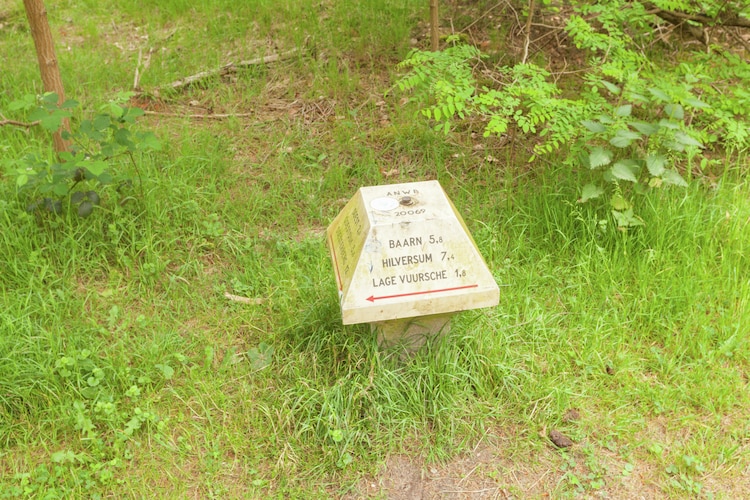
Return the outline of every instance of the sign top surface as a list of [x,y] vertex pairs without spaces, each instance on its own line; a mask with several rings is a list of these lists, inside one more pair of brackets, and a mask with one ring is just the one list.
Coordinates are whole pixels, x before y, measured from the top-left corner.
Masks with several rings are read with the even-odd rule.
[[410,222],[453,216],[454,209],[438,181],[424,181],[419,182],[380,186],[364,187],[359,190],[371,221],[375,223],[383,223],[388,220],[397,219],[401,222],[406,216]]
[[457,311],[497,305],[499,298],[499,290],[463,220],[437,181],[419,182],[361,188],[328,228],[327,235],[341,300],[343,324],[381,321]]

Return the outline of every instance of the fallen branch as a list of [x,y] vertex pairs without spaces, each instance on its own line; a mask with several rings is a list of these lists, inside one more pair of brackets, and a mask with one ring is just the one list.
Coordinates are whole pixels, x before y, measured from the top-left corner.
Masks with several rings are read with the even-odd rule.
[[735,40],[741,44],[748,53],[750,53],[750,44],[746,41],[738,34],[732,30],[727,30],[727,31]]
[[[723,28],[731,27],[746,28],[750,28],[750,19],[740,17],[738,13],[731,12],[711,17],[703,13],[697,13],[691,14],[678,11],[665,10],[661,9],[651,2],[646,1],[642,3],[649,13],[653,14],[673,25],[683,28],[695,38],[707,44],[707,36],[703,28],[713,26]],[[688,24],[691,22],[696,24]]]
[[674,12],[658,9],[653,12],[656,16],[676,27],[682,29],[696,39],[706,44],[706,35],[703,25],[696,25],[688,23],[684,15],[678,15]]
[[213,76],[225,76],[243,68],[274,62],[290,58],[297,54],[300,51],[297,49],[293,49],[279,54],[272,54],[267,56],[239,62],[237,63],[229,63],[223,66],[211,70],[203,71],[173,82],[165,87],[179,90]]
[[41,122],[40,121],[28,122],[24,122],[8,119],[6,119],[4,115],[0,115],[0,126],[10,125],[15,126],[26,128],[28,129],[37,125]]
[[243,118],[256,116],[256,113],[233,113],[221,114],[216,113],[214,114],[186,114],[170,112],[160,112],[147,110],[143,112],[148,115],[174,117],[179,117],[197,119],[216,119],[239,118]]
[[[734,13],[714,18],[702,13],[696,14],[689,14],[678,11],[669,11],[658,9],[657,15],[666,14],[672,18],[683,19],[681,20],[691,21],[705,25],[713,25],[723,27],[731,27],[750,28],[750,19],[743,18]],[[649,4],[643,4],[648,7]]]
[[264,303],[267,300],[264,298],[251,298],[239,296],[225,292],[224,296],[229,300],[246,304],[251,304],[256,305]]

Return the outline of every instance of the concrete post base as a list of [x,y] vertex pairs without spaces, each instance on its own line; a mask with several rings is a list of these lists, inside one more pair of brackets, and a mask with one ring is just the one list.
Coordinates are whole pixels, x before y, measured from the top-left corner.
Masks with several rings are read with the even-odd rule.
[[430,315],[370,323],[372,332],[376,332],[379,346],[383,349],[388,349],[396,347],[401,348],[407,353],[416,353],[428,340],[448,333],[450,329],[450,321],[454,313],[444,313],[442,314]]

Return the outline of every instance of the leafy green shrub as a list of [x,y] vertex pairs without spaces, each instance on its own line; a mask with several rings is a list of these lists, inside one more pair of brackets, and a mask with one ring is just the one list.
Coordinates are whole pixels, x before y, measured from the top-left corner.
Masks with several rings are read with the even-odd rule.
[[[28,196],[32,200],[28,207],[29,211],[41,210],[58,214],[67,206],[75,207],[77,214],[82,217],[88,217],[100,202],[101,196],[98,190],[107,185],[116,185],[119,191],[133,182],[119,167],[123,158],[129,160],[137,171],[136,154],[146,151],[161,149],[160,143],[152,132],[132,131],[135,120],[144,113],[141,109],[124,105],[131,95],[123,92],[110,102],[100,107],[99,111],[93,118],[81,120],[70,132],[63,131],[63,139],[73,142],[69,150],[58,154],[57,158],[52,159],[38,152],[30,153],[19,159],[5,161],[6,170],[21,193]],[[79,103],[69,99],[58,106],[58,96],[54,93],[47,93],[42,96],[27,95],[23,99],[10,103],[9,110],[24,114],[26,119],[38,124],[49,132],[60,131],[64,118],[71,118]]]
[[[448,48],[440,52],[412,51],[399,67],[408,72],[396,82],[400,90],[411,93],[411,99],[419,104],[421,114],[436,122],[435,128],[448,133],[454,122],[477,118],[482,124],[485,137],[505,134],[526,136],[533,145],[530,160],[559,151],[558,156],[566,165],[584,167],[589,179],[582,187],[578,201],[584,203],[597,198],[607,201],[616,226],[622,229],[644,224],[634,212],[633,196],[669,185],[688,186],[682,170],[708,146],[729,153],[746,150],[750,145],[750,131],[745,117],[750,115],[750,94],[734,82],[750,80],[750,64],[722,49],[723,62],[719,65],[703,54],[686,54],[680,64],[655,63],[642,49],[653,28],[654,14],[640,3],[621,0],[604,0],[596,3],[577,2],[575,13],[568,18],[565,30],[575,45],[590,55],[582,83],[571,89],[558,85],[549,71],[531,62],[494,69],[480,82],[474,69],[485,56],[476,48],[461,44],[457,37],[448,38]],[[704,169],[712,160],[703,157],[699,165]]]

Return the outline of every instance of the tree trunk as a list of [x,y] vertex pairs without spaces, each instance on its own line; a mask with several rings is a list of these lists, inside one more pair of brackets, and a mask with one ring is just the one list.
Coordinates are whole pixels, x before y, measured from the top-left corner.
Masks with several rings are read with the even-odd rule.
[[[39,66],[45,92],[54,92],[59,96],[58,104],[64,103],[64,89],[55,52],[52,36],[47,17],[47,11],[42,0],[23,0],[37,54]],[[62,138],[61,131],[69,131],[69,121],[64,118],[61,130],[55,132],[53,136],[55,152],[67,151],[69,144]]]
[[438,30],[439,26],[438,5],[438,0],[430,0],[431,36],[431,49],[433,52],[438,51],[439,47],[439,34]]

